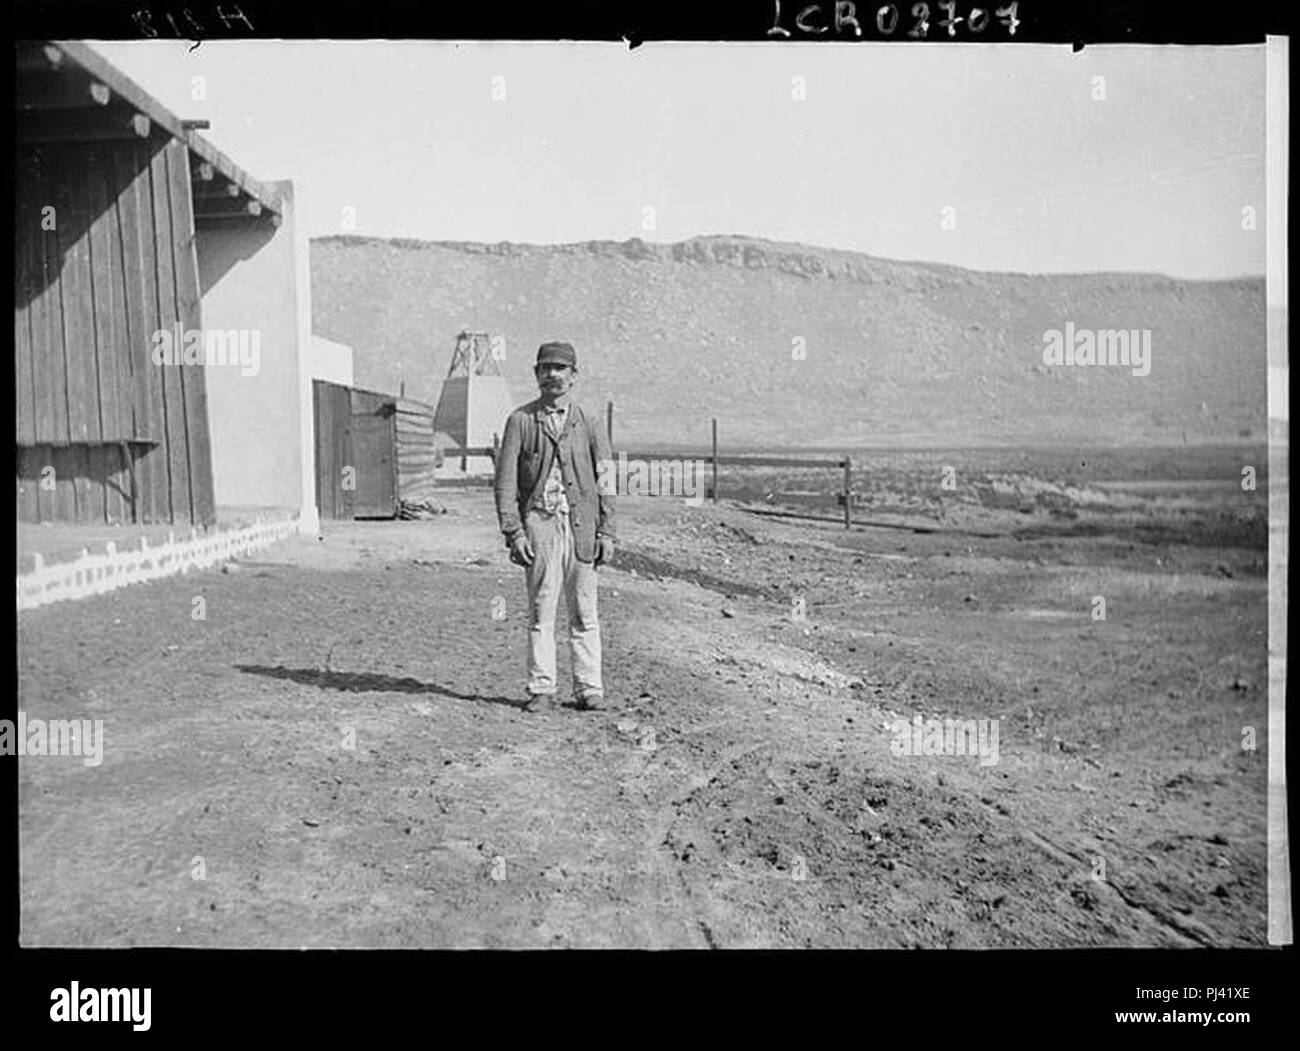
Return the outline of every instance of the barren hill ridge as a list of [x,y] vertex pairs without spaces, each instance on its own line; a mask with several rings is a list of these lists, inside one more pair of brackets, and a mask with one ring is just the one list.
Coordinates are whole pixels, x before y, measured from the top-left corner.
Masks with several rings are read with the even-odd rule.
[[[1263,278],[1191,282],[1152,274],[1035,275],[981,272],[943,265],[885,260],[853,252],[737,236],[707,236],[676,243],[590,241],[566,245],[490,244],[335,236],[311,241],[314,331],[353,346],[356,385],[395,393],[405,379],[407,396],[435,402],[459,327],[483,329],[506,338],[506,371],[520,402],[532,395],[531,361],[537,344],[548,337],[568,339],[580,353],[580,400],[597,410],[613,398],[618,443],[664,443],[703,448],[714,415],[724,448],[1025,444],[1132,445],[1263,439],[1266,423],[1265,299]],[[1074,330],[1151,330],[1151,368],[1145,377],[1124,366],[1049,366],[1043,363],[1044,332]]]

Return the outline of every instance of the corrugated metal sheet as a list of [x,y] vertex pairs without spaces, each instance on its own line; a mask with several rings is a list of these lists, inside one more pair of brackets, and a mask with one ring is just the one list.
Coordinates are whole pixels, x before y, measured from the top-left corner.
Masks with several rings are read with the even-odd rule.
[[396,445],[399,498],[403,501],[416,501],[432,499],[435,489],[436,468],[442,459],[435,447],[434,426],[434,407],[420,402],[399,399],[397,403],[396,422]]

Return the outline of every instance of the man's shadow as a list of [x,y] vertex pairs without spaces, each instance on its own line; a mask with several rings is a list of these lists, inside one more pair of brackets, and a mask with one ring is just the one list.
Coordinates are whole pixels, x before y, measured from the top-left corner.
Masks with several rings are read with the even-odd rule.
[[268,678],[286,680],[302,685],[353,693],[376,692],[390,693],[431,694],[456,699],[502,705],[523,710],[527,704],[527,700],[498,696],[488,696],[476,693],[467,693],[433,683],[423,682],[410,677],[396,677],[384,674],[254,665],[235,665],[239,671]]

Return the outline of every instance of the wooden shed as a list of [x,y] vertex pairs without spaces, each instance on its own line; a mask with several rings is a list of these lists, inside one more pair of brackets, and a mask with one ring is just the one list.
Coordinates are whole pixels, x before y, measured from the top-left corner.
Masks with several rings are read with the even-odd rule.
[[68,42],[30,42],[17,44],[15,179],[15,344],[18,520],[29,522],[214,524],[216,502],[205,360],[165,352],[170,337],[203,330],[200,246],[206,230],[227,229],[232,221],[264,227],[267,241],[282,221],[279,194],[251,177],[84,44]]
[[413,400],[318,380],[313,381],[316,449],[317,504],[321,519],[392,518],[399,514],[402,504],[430,500],[435,488],[435,469],[442,460],[434,445],[433,406]]

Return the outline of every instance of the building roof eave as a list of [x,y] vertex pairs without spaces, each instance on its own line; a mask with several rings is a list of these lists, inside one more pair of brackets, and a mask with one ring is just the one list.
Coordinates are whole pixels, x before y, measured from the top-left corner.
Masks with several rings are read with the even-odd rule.
[[[41,43],[51,71],[63,72],[74,66],[95,84],[106,87],[113,98],[129,107],[156,127],[188,147],[191,157],[191,179],[194,184],[217,184],[222,193],[195,197],[195,216],[197,223],[212,219],[242,219],[269,218],[278,223],[285,207],[279,191],[252,176],[196,131],[190,122],[184,121],[124,73],[81,41],[50,41]],[[204,202],[215,198],[224,204],[220,210],[208,210]]]

